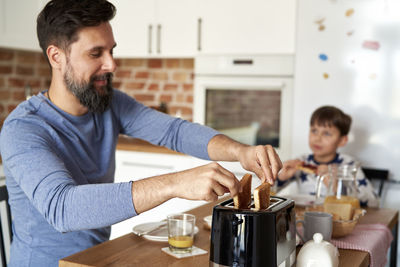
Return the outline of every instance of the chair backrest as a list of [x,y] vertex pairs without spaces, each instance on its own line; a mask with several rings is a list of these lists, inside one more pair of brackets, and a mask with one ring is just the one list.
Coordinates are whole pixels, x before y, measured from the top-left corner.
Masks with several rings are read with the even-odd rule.
[[6,247],[9,248],[12,239],[11,216],[10,207],[8,203],[8,193],[7,189],[5,185],[1,185],[3,186],[0,186],[0,201],[1,205],[0,222],[0,256],[1,266],[7,266]]
[[362,167],[362,170],[367,178],[370,180],[378,180],[379,182],[379,186],[378,193],[379,197],[381,197],[383,186],[386,180],[387,181],[389,177],[389,170],[385,169],[379,169],[366,167]]

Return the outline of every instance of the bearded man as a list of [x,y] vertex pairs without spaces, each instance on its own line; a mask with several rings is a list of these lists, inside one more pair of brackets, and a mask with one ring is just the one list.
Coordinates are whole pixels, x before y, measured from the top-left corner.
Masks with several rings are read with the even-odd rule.
[[215,162],[183,171],[125,183],[114,183],[115,161],[115,151],[119,133],[146,140],[152,143],[208,160],[239,161],[244,168],[255,173],[264,181],[273,182],[281,166],[279,157],[271,146],[250,146],[239,143],[210,128],[166,115],[144,106],[124,93],[112,88],[112,75],[117,67],[112,54],[116,44],[109,21],[114,17],[116,7],[104,0],[51,0],[47,4],[37,18],[37,32],[40,45],[51,68],[52,77],[50,87],[20,104],[5,120],[0,137],[0,146],[13,220],[13,236],[9,266],[57,266],[60,259],[105,241],[109,238],[111,225],[149,210],[174,197],[211,201],[228,192],[233,196],[239,192],[240,186],[235,176]]

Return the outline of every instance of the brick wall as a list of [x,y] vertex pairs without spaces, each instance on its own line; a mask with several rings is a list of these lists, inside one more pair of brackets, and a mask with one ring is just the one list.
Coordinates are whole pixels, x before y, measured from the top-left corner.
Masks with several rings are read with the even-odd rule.
[[[194,59],[116,59],[118,68],[114,76],[114,87],[123,91],[148,106],[158,107],[162,101],[167,104],[169,114],[174,115],[180,115],[183,119],[192,120],[193,106],[193,79]],[[0,48],[0,127],[8,114],[21,102],[25,100],[25,87],[29,85],[32,89],[32,93],[35,94],[42,90],[47,89],[50,83],[50,73],[48,65],[41,53]]]
[[18,50],[0,49],[0,127],[7,115],[21,102],[25,100],[25,87],[29,85],[32,89],[32,93],[35,94],[41,90],[41,88],[47,88],[50,82],[50,73],[48,65],[41,53],[37,52],[31,52]]
[[117,59],[118,68],[114,76],[114,86],[127,93],[139,101],[149,106],[158,107],[162,101],[168,104],[168,113],[172,115],[180,114],[183,119],[192,120],[193,108],[193,83],[194,59]]

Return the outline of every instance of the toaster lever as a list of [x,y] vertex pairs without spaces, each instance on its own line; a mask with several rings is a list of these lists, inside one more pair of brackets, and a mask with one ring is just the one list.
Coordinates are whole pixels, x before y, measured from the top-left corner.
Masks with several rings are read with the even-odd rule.
[[236,217],[235,216],[235,220],[232,221],[232,225],[235,226],[239,225],[243,223],[243,219],[239,219]]
[[240,225],[245,221],[241,218],[239,217],[233,217],[233,219],[231,223],[232,223],[232,234],[235,236],[239,235],[238,234],[238,226],[240,229]]

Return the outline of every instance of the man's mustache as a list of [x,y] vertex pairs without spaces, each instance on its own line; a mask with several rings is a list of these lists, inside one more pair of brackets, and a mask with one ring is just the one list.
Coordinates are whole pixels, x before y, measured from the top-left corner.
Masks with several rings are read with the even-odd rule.
[[109,82],[111,82],[113,77],[113,73],[109,72],[107,73],[105,73],[101,75],[96,75],[92,76],[91,81],[100,80],[105,80],[105,79]]

